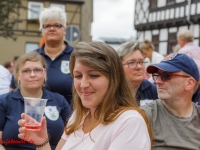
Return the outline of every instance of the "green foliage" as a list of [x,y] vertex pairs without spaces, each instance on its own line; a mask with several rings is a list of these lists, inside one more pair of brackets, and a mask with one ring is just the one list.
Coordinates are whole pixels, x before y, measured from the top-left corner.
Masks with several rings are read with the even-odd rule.
[[22,20],[19,19],[19,9],[27,9],[26,7],[22,5],[21,0],[0,0],[0,36],[1,36],[5,38],[13,38],[11,39],[16,40],[16,37],[13,32],[13,29],[16,24],[22,21]]

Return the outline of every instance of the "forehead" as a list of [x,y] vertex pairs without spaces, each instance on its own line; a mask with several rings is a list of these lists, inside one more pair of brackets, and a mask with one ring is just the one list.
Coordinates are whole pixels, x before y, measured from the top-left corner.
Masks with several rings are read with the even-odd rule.
[[41,61],[37,60],[39,61],[25,61],[25,63],[21,65],[20,69],[21,68],[26,68],[37,67],[41,67],[42,65]]
[[50,23],[48,24],[53,23],[60,23],[62,22],[58,19],[48,19],[44,21],[45,24]]
[[142,53],[138,50],[134,50],[132,53],[123,57],[123,61],[135,60],[139,60],[144,59],[144,57]]

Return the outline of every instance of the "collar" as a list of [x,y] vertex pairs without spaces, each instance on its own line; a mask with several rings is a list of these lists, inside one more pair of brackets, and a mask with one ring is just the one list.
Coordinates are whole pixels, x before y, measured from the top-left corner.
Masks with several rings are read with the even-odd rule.
[[[64,42],[66,46],[66,47],[62,53],[60,54],[64,53],[68,53],[72,52],[74,48],[73,47],[69,45],[67,41],[64,41]],[[44,49],[45,45],[45,43],[38,49],[38,53],[45,55]]]
[[151,86],[151,84],[148,80],[144,79],[141,84],[139,88],[138,87],[138,91],[143,91]]
[[[20,90],[21,89],[17,88],[13,90],[12,93],[12,98],[16,100],[20,100],[24,101],[24,98],[22,96],[20,92]],[[44,99],[48,99],[48,101],[51,100],[53,100],[52,95],[51,97],[50,91],[48,91],[43,88],[42,91],[43,89],[43,93],[42,98]]]

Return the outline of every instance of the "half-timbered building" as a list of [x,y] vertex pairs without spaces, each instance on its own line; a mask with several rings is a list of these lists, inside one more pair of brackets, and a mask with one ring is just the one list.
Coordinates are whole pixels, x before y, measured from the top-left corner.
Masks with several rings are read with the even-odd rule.
[[176,35],[179,30],[189,29],[193,32],[194,36],[194,43],[199,46],[200,42],[200,0],[135,0],[135,9],[134,22],[134,26],[137,31],[137,37],[139,41],[143,41],[144,39],[148,39],[152,41],[155,46],[155,50],[159,52],[164,55],[171,53],[173,48],[177,43],[177,39]]

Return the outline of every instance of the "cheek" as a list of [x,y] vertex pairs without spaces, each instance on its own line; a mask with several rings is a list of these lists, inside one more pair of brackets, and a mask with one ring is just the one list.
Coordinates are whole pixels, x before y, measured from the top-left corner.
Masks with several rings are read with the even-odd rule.
[[80,87],[80,82],[74,78],[74,87],[77,91]]

